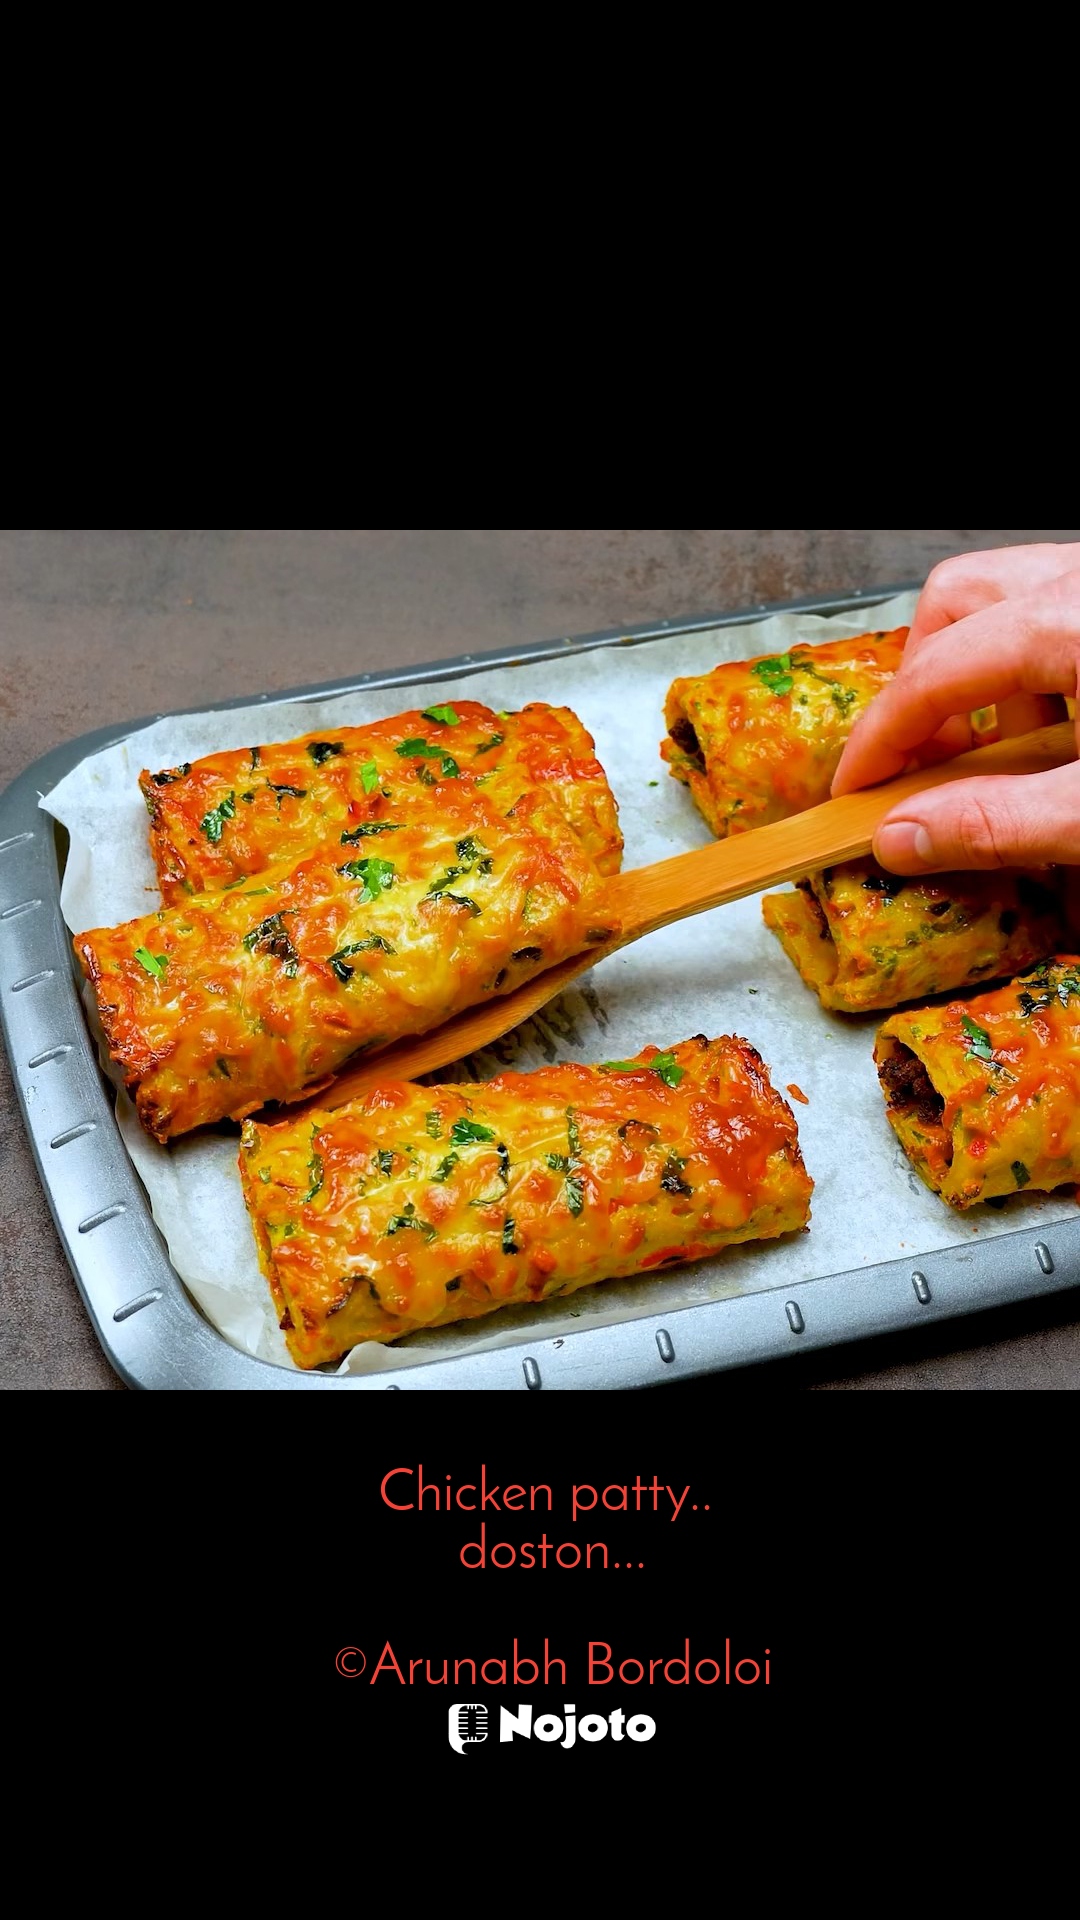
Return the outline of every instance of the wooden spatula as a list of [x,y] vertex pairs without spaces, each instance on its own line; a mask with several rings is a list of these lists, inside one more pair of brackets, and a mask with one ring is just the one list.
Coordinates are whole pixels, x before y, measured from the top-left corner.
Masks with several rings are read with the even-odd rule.
[[834,799],[796,816],[614,877],[608,884],[611,913],[623,923],[618,939],[546,970],[510,994],[489,999],[422,1036],[401,1041],[344,1070],[315,1100],[322,1109],[340,1106],[383,1079],[412,1079],[463,1058],[521,1023],[609,953],[672,922],[823,867],[867,855],[878,823],[898,802],[932,786],[986,773],[1017,774],[1049,770],[1076,758],[1076,733],[1069,721],[975,750],[876,787]]

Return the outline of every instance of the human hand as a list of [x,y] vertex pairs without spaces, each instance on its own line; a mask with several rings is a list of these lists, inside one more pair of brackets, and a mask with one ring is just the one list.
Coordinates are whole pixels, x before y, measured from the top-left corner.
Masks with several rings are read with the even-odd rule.
[[[959,556],[941,563],[927,578],[896,678],[876,697],[853,729],[832,784],[834,796],[893,777],[917,758],[938,758],[970,744],[969,711],[997,703],[1003,732],[1021,732],[1059,716],[1060,704],[1047,696],[1077,695],[1080,666],[1080,545],[1037,545]],[[1080,762],[1042,774],[973,778],[925,792],[897,806],[882,822],[874,838],[874,854],[884,867],[898,873],[1080,862]]]

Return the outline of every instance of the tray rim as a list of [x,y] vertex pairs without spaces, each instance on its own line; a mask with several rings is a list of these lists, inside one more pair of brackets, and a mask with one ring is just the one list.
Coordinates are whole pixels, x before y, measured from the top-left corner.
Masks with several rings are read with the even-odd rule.
[[923,584],[909,581],[550,639],[322,683],[241,696],[95,729],[40,756],[0,794],[0,1015],[20,1111],[63,1249],[105,1355],[127,1385],[143,1390],[596,1390],[663,1384],[956,1317],[1080,1286],[1080,1218],[889,1262],[546,1339],[534,1330],[501,1349],[350,1376],[292,1371],[235,1349],[202,1315],[172,1265],[147,1196],[115,1123],[112,1088],[100,1069],[80,1006],[67,928],[60,912],[56,825],[37,803],[77,762],[158,720],[198,712],[321,700],[360,690],[457,679],[498,667],[760,621],[778,613],[834,614],[871,607]]

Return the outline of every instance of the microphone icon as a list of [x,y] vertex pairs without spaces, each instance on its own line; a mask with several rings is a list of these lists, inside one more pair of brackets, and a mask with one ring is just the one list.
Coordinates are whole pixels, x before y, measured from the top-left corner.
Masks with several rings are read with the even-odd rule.
[[467,1746],[479,1744],[486,1740],[488,1729],[488,1716],[486,1707],[481,1703],[456,1703],[448,1709],[448,1740],[456,1752],[463,1753]]

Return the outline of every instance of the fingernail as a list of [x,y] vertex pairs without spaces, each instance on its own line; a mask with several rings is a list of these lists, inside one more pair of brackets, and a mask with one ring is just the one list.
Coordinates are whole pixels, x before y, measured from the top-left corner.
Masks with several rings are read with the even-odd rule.
[[934,856],[932,843],[926,828],[913,822],[899,822],[880,826],[874,841],[875,852],[880,863],[889,870],[901,870],[917,862],[927,865],[932,864]]

